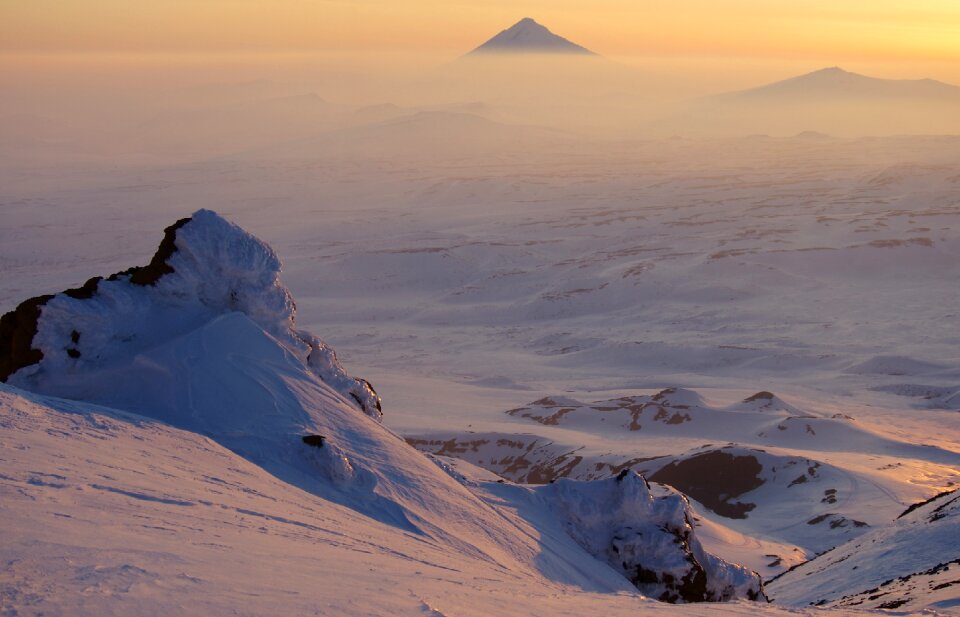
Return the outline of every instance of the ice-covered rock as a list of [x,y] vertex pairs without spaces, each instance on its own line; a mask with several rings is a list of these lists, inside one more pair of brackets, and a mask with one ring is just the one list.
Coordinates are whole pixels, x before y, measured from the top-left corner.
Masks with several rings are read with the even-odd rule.
[[148,266],[132,268],[105,278],[94,277],[78,288],[26,300],[0,319],[0,380],[33,391],[69,397],[88,389],[88,376],[131,365],[134,359],[223,315],[240,312],[307,365],[318,376],[369,415],[379,419],[382,415],[380,399],[368,381],[348,376],[329,347],[317,337],[295,328],[295,303],[280,279],[281,261],[269,246],[210,210],[200,210],[168,227],[160,246]]
[[753,600],[765,598],[762,583],[758,574],[740,566],[728,563],[706,552],[695,536],[689,502],[681,493],[663,485],[651,485],[640,475],[631,471],[625,471],[615,478],[585,482],[562,479],[538,489],[541,496],[565,522],[569,534],[589,552],[621,572],[645,595],[667,602],[713,602],[744,598]]

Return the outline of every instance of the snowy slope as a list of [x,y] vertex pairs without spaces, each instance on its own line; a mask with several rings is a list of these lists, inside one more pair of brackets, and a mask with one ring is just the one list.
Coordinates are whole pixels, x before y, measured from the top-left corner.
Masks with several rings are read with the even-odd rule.
[[[158,615],[183,614],[304,615],[580,615],[590,613],[614,615],[755,615],[759,606],[751,601],[679,607],[641,598],[619,574],[597,562],[572,541],[550,511],[540,506],[532,513],[490,496],[495,507],[475,497],[439,467],[406,448],[408,469],[429,477],[430,493],[407,487],[406,498],[426,509],[444,504],[446,518],[470,545],[431,530],[416,533],[358,512],[362,497],[340,504],[316,494],[317,484],[289,484],[205,437],[150,419],[88,404],[38,396],[0,385],[0,550],[5,566],[0,579],[0,606],[7,615]],[[352,412],[372,432],[367,444],[357,443],[357,453],[372,452],[380,426]],[[810,611],[788,612],[770,605],[760,605],[766,615],[808,615]],[[524,516],[545,524],[533,527]]]
[[[559,585],[639,601],[631,580],[643,591],[669,601],[726,600],[762,596],[758,575],[708,554],[697,541],[686,499],[673,492],[655,496],[637,475],[597,484],[567,484],[520,508],[504,508],[470,488],[470,482],[421,454],[380,423],[375,395],[366,382],[347,377],[331,350],[310,334],[294,329],[292,300],[278,278],[279,262],[269,247],[207,210],[172,227],[150,267],[130,270],[36,302],[36,321],[25,320],[21,309],[4,318],[12,339],[34,327],[29,349],[5,340],[9,361],[20,366],[2,388],[4,546],[9,553],[4,595],[12,610],[65,610],[76,594],[92,596],[83,611],[97,614],[129,612],[127,602],[143,602],[155,613],[189,602],[192,593],[202,593],[213,610],[233,610],[252,576],[250,562],[274,563],[271,582],[290,591],[288,548],[271,536],[288,534],[294,543],[322,536],[314,553],[301,547],[294,553],[338,569],[339,575],[317,574],[338,582],[309,601],[347,602],[354,590],[344,577],[394,568],[393,576],[417,577],[428,567],[456,580],[506,578],[518,585]],[[198,592],[213,562],[231,561],[238,551],[245,555]],[[389,597],[364,609],[382,614],[400,601]],[[384,552],[407,563],[406,569],[380,563]],[[251,528],[270,537],[248,541]],[[144,275],[160,270],[160,275],[142,284]],[[37,519],[58,523],[35,527]],[[411,590],[415,601],[431,606]]]
[[783,604],[896,609],[902,611],[917,610],[923,607],[946,612],[960,611],[957,589],[960,584],[960,552],[955,543],[960,534],[960,492],[954,490],[913,506],[892,523],[863,535],[789,571],[772,582],[769,587],[771,595]]

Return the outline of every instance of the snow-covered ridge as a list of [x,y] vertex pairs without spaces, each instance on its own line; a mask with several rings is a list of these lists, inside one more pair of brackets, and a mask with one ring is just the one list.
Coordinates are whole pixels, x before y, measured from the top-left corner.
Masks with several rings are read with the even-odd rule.
[[132,268],[105,278],[94,277],[78,288],[27,300],[0,319],[0,379],[28,390],[72,397],[86,389],[85,375],[128,364],[139,355],[232,311],[242,313],[304,362],[321,378],[371,416],[381,417],[380,399],[368,382],[348,376],[329,347],[317,337],[295,328],[295,305],[287,288],[280,282],[281,261],[269,246],[210,210],[200,210],[168,227],[157,251],[148,266]]
[[960,583],[957,573],[960,568],[960,554],[952,547],[960,533],[960,492],[952,490],[911,506],[896,520],[887,525],[873,530],[787,572],[770,583],[771,594],[779,602],[790,605],[807,605],[908,610],[928,609],[951,611],[960,606],[955,590]]

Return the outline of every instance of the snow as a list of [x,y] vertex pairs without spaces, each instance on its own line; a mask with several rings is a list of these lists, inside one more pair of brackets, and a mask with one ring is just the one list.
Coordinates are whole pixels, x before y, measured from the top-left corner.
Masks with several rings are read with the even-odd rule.
[[955,539],[960,536],[960,494],[953,490],[903,515],[891,523],[840,546],[784,574],[770,585],[771,594],[780,602],[790,605],[853,606],[868,608],[890,608],[906,611],[923,607],[948,612],[959,608],[955,587],[960,584],[957,574],[960,569],[960,554],[955,547]]
[[[194,510],[227,510],[238,516],[322,532],[315,510],[347,510],[358,526],[333,536],[358,540],[372,527],[391,528],[397,542],[425,542],[457,559],[458,566],[429,566],[457,572],[467,561],[481,562],[512,577],[545,578],[594,592],[637,592],[625,577],[595,561],[617,551],[625,568],[658,573],[661,584],[639,588],[668,600],[727,600],[759,594],[759,577],[707,554],[696,540],[685,498],[675,493],[655,498],[639,475],[604,481],[594,487],[564,482],[512,515],[470,488],[473,483],[428,459],[354,405],[328,376],[296,345],[307,338],[293,330],[293,302],[278,278],[279,262],[267,247],[211,212],[202,211],[176,229],[176,250],[166,262],[172,269],[150,285],[136,285],[133,273],[102,282],[90,297],[54,296],[41,310],[36,333],[45,353],[39,363],[17,371],[10,381],[70,399],[30,394],[10,384],[2,387],[4,445],[12,456],[3,460],[8,546],[17,546],[7,564],[16,566],[9,594],[12,612],[95,589],[107,597],[129,597],[132,603],[163,589],[169,596],[155,604],[159,611],[172,594],[189,593],[202,576],[158,574],[155,555],[138,542],[129,562],[104,564],[97,550],[80,560],[80,546],[70,553],[70,584],[49,592],[56,575],[38,564],[51,537],[27,531],[38,514],[33,488],[132,500],[156,507],[164,521],[150,521],[139,507],[106,515],[99,528],[120,527],[107,535],[110,543],[122,541],[127,525],[170,532],[169,511],[185,512],[192,528],[212,521]],[[299,492],[297,518],[210,500],[220,490],[184,487],[183,466],[215,486],[225,485],[260,496],[253,479],[224,479],[223,464],[252,477],[272,477],[271,490]],[[76,328],[87,334],[75,367],[54,356]],[[156,448],[181,465],[174,469],[151,467],[164,481],[145,480],[137,461],[154,460]],[[557,516],[558,505],[569,528],[546,539],[534,525]],[[85,514],[80,506],[46,514],[71,520]],[[188,555],[168,546],[166,558],[181,563]],[[221,547],[217,529],[203,529],[201,535]],[[152,317],[153,337],[136,336]],[[88,542],[82,529],[65,541]],[[361,551],[365,570],[372,564],[369,551]],[[250,290],[266,287],[263,303]],[[112,602],[106,611],[122,611],[122,603]],[[639,554],[645,542],[657,549]],[[78,484],[71,478],[79,473],[87,479]],[[64,462],[66,450],[78,459]],[[59,447],[59,456],[43,453]],[[308,443],[303,436],[323,436]],[[83,610],[99,610],[95,602]]]
[[[954,479],[960,456],[949,448],[915,443],[910,435],[888,436],[876,425],[828,409],[810,410],[804,402],[790,403],[765,390],[728,405],[711,403],[695,391],[673,388],[657,392],[586,403],[572,397],[548,396],[505,413],[525,424],[507,432],[433,430],[407,434],[409,442],[424,452],[460,457],[515,482],[545,483],[563,477],[584,480],[610,477],[629,467],[655,481],[670,484],[695,500],[694,509],[714,527],[710,548],[768,575],[778,574],[786,568],[893,519],[906,504],[924,496],[916,487],[926,478]],[[745,555],[738,547],[747,544],[753,547],[753,555]]]
[[[16,376],[3,390],[0,417],[1,612],[65,614],[169,614],[188,606],[206,614],[734,614],[839,614],[910,596],[898,611],[955,612],[951,569],[923,575],[957,545],[951,522],[892,521],[907,506],[960,483],[957,336],[957,138],[948,136],[653,139],[652,128],[674,130],[629,100],[629,121],[560,96],[549,105],[516,104],[529,90],[493,96],[479,79],[453,97],[484,102],[369,106],[341,103],[323,88],[250,96],[249,106],[228,95],[175,113],[160,95],[126,118],[96,125],[38,108],[56,138],[1,143],[0,309],[148,261],[164,225],[190,216],[176,234],[175,270],[151,286],[104,279],[88,300],[60,294],[43,308],[40,326],[44,359]],[[692,527],[703,550],[769,577],[837,545],[794,577],[775,580],[774,605],[667,606],[640,598],[608,556],[573,539],[566,506],[545,496],[574,480],[601,480],[589,493],[615,506],[622,495],[601,489],[626,465],[649,475],[713,452],[757,461],[759,485],[742,493],[690,499]],[[613,129],[599,138],[548,128],[558,109]],[[424,449],[464,457],[509,479],[546,484],[517,486],[463,460],[430,460],[402,443],[397,434],[437,443]],[[663,415],[651,404],[631,431],[631,405],[644,405],[665,388],[677,389]],[[922,132],[954,130],[931,114],[908,117]],[[545,418],[571,407],[554,425],[502,412],[526,406]],[[890,134],[915,125],[871,120],[867,133]],[[723,503],[755,505],[742,519],[712,511]],[[286,261],[281,280],[277,252],[223,220],[234,220],[273,245]],[[798,114],[800,127],[844,135]],[[911,545],[894,539],[910,529],[926,538]],[[322,449],[303,443],[303,436],[324,437]],[[830,597],[803,584],[816,576]],[[893,551],[868,552],[872,538]],[[566,408],[530,404],[547,397]],[[805,608],[825,598],[829,609]]]
[[[0,385],[2,475],[0,481],[4,574],[0,584],[6,614],[94,615],[163,615],[178,610],[208,614],[290,615],[309,614],[410,614],[487,615],[494,611],[539,615],[573,615],[596,611],[614,615],[687,613],[680,608],[641,598],[620,576],[596,563],[561,531],[548,527],[540,532],[510,509],[483,504],[424,458],[406,449],[405,461],[432,483],[429,493],[406,487],[406,497],[422,499],[420,508],[443,508],[449,529],[457,530],[459,538],[431,529],[423,533],[398,530],[393,522],[369,517],[356,510],[362,498],[341,503],[314,494],[314,485],[288,483],[207,438],[149,419],[89,404],[38,396]],[[693,615],[753,615],[755,603],[736,602],[698,607]],[[352,410],[343,410],[374,433],[384,430]],[[806,613],[763,607],[770,615]],[[533,514],[548,520],[550,513],[542,507]]]

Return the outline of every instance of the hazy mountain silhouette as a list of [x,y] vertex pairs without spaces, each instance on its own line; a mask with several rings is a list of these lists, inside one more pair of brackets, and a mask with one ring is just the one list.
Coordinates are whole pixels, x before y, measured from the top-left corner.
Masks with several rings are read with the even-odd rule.
[[726,101],[737,100],[776,100],[787,99],[798,101],[806,99],[896,98],[941,99],[955,98],[960,100],[960,87],[955,86],[931,79],[898,80],[875,78],[847,71],[837,67],[831,67],[756,88],[724,94],[713,98]]
[[913,134],[939,135],[960,133],[960,87],[930,79],[882,79],[850,72],[837,67],[832,67],[750,89],[709,96],[695,101],[672,116],[659,121],[651,130],[693,135],[738,135],[761,134],[785,136],[803,133],[806,138],[813,132],[845,137],[876,135]]
[[960,87],[930,79],[884,79],[857,74],[834,66],[758,87],[701,98],[650,125],[651,134],[673,134],[719,136],[762,134],[781,136],[801,135],[808,140],[815,134],[849,137],[904,134],[947,135],[960,134]]
[[560,36],[555,34],[548,29],[531,18],[527,17],[493,37],[472,51],[467,55],[495,53],[545,53],[595,55],[595,53]]

